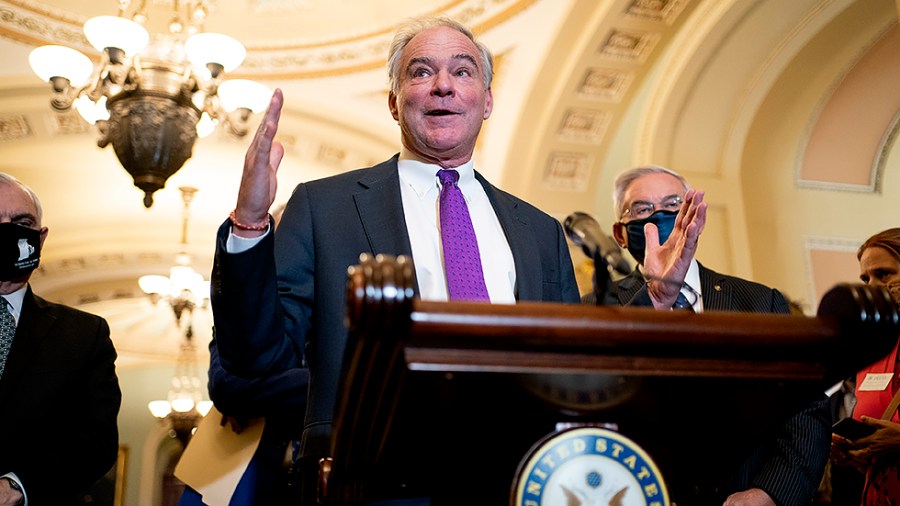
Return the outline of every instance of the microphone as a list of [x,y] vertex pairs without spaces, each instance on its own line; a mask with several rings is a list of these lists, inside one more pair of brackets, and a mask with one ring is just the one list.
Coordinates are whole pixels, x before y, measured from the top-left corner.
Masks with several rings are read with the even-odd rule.
[[576,245],[581,246],[586,255],[593,259],[601,258],[616,271],[627,276],[632,270],[629,264],[622,255],[621,249],[616,242],[602,231],[598,222],[588,214],[581,212],[575,212],[566,218],[563,225],[568,236]]

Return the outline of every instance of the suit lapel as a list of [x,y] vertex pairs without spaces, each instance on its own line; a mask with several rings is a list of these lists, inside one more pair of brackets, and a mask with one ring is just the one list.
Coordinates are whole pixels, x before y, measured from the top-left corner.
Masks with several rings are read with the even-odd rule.
[[701,289],[704,311],[708,310],[713,311],[729,311],[733,309],[731,288],[726,279],[717,273],[706,268],[698,263],[701,285]]
[[[362,226],[372,253],[389,252],[402,254],[412,259],[412,253],[406,221],[404,216],[397,163],[398,155],[365,171],[358,182],[360,189],[353,197]],[[418,297],[419,291],[418,282],[414,281],[414,292]]]
[[542,300],[542,280],[541,276],[542,268],[538,251],[534,246],[536,240],[533,230],[530,225],[517,210],[518,202],[504,193],[497,190],[476,171],[475,176],[484,189],[489,200],[497,216],[513,255],[516,273],[516,281],[515,294],[517,300]]
[[624,306],[628,304],[639,290],[644,286],[645,282],[642,275],[638,269],[634,269],[630,274],[618,282],[617,287],[617,295],[619,304]]
[[397,155],[391,159],[367,170],[358,182],[360,189],[353,197],[366,236],[372,252],[398,252],[411,257],[411,248],[400,192],[399,174],[397,168]]
[[3,375],[0,379],[0,399],[4,398],[14,383],[29,367],[32,362],[32,358],[39,349],[56,319],[56,315],[48,307],[46,302],[33,294],[30,285],[24,298],[19,322]]

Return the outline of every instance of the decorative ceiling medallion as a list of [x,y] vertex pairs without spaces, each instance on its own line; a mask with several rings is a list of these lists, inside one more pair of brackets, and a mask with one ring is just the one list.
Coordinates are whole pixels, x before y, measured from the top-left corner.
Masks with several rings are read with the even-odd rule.
[[655,33],[639,32],[613,29],[600,49],[600,55],[618,60],[635,63],[643,63],[655,47],[660,38],[659,34]]
[[73,111],[66,113],[58,113],[50,111],[45,115],[51,125],[52,134],[56,135],[81,134],[89,131],[91,125],[84,121],[78,113]]
[[613,115],[610,111],[570,110],[565,115],[561,126],[558,132],[559,137],[563,140],[599,144],[602,140],[611,122]]
[[615,103],[620,103],[634,79],[633,73],[609,69],[595,68],[590,68],[587,72],[578,90],[580,98],[588,100],[600,100]]
[[550,156],[542,179],[546,187],[554,190],[573,191],[585,191],[589,177],[592,159],[589,155],[583,153],[569,152],[553,152]]
[[348,157],[347,151],[342,148],[335,145],[322,143],[319,147],[317,156],[317,160],[322,163],[334,167],[343,168]]
[[33,130],[24,115],[17,115],[13,116],[0,117],[0,141],[7,141],[23,139],[34,136]]
[[688,0],[633,0],[631,4],[626,11],[627,15],[645,20],[656,21],[661,21],[668,25],[672,25],[684,9]]

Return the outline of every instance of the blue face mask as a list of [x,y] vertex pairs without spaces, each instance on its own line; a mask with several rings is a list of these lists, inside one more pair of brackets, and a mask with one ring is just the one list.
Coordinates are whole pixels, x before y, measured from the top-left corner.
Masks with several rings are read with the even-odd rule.
[[625,224],[628,240],[627,248],[630,253],[639,263],[643,264],[646,246],[644,231],[644,225],[648,223],[652,223],[656,225],[658,232],[660,245],[664,243],[669,237],[674,227],[674,224],[677,216],[677,212],[660,210],[655,212],[646,218],[632,221]]

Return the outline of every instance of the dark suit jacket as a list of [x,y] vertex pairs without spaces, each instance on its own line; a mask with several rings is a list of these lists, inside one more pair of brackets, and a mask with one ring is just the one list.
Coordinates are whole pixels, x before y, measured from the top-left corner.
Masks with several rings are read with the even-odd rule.
[[20,478],[32,506],[72,504],[77,493],[87,489],[116,463],[118,448],[117,418],[121,397],[114,365],[116,353],[109,336],[109,326],[102,318],[61,305],[51,303],[34,295],[29,288],[25,297],[16,333],[0,383],[0,439],[0,475],[12,471]]
[[[788,303],[780,292],[764,285],[739,278],[718,273],[699,264],[699,269],[702,298],[704,311],[726,311],[789,314],[790,310]],[[648,307],[652,305],[641,273],[636,269],[615,284],[612,291],[607,294],[607,304],[629,306]]]
[[[754,452],[734,475],[733,482],[723,487],[722,494],[753,488],[760,488],[766,491],[779,506],[809,505],[821,481],[830,446],[831,430],[831,418],[827,400],[823,393],[822,398],[790,418],[777,432],[775,441]],[[779,291],[761,284],[721,274],[706,268],[700,264],[699,269],[704,311],[730,311],[789,314],[788,302]],[[641,306],[652,306],[642,274],[636,270],[614,285],[605,298],[607,304]]]
[[[275,374],[306,363],[310,370],[310,389],[302,443],[303,455],[327,455],[330,451],[330,430],[347,334],[345,320],[347,266],[358,263],[360,252],[411,255],[411,248],[403,211],[396,157],[373,167],[297,185],[277,229],[249,251],[238,254],[224,253],[230,222],[226,222],[219,230],[213,276],[212,302],[220,356],[225,369],[238,376],[257,377]],[[578,303],[579,297],[566,241],[559,222],[532,206],[490,185],[481,175],[476,173],[497,215],[513,253],[517,278],[515,292],[518,300]]]

